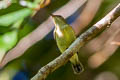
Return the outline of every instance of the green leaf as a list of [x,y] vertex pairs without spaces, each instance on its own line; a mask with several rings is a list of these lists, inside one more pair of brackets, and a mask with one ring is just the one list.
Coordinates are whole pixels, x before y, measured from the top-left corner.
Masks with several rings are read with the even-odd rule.
[[31,15],[32,14],[32,10],[28,8],[26,8],[19,10],[5,15],[1,16],[0,17],[0,26],[8,27],[10,25],[14,23],[20,19],[24,19],[26,17]]
[[18,34],[19,30],[18,29],[19,27],[22,23],[23,19],[16,21],[12,26],[14,29],[8,32],[1,34],[0,35],[0,63],[3,58],[6,52],[15,46],[18,40]]
[[17,42],[18,38],[17,37],[18,32],[15,30],[13,30],[13,31],[5,33],[6,34],[0,35],[0,63],[3,58],[6,52],[13,47],[14,47]]

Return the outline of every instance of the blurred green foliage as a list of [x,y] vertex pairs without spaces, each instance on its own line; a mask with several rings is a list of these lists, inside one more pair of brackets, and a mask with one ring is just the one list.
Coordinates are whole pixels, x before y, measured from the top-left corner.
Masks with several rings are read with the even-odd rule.
[[7,15],[0,16],[0,26],[7,27],[12,24],[21,19],[23,19],[28,16],[32,13],[32,10],[28,8],[25,8],[21,9],[21,10],[10,13],[6,14]]

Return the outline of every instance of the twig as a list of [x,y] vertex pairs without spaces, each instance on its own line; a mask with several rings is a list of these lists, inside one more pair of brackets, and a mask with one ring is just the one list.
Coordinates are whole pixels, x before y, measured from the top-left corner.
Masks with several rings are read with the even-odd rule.
[[54,71],[58,68],[66,63],[74,54],[75,53],[87,42],[93,38],[100,32],[106,28],[111,25],[112,22],[120,16],[120,2],[117,7],[116,7],[106,16],[94,25],[88,30],[78,37],[70,46],[66,51],[54,60],[49,63],[41,68],[39,71],[31,80],[44,80],[47,76],[48,75]]
[[120,42],[114,41],[112,41],[111,44],[114,45],[120,45]]
[[[9,51],[5,56],[2,62],[1,64],[0,62],[0,68],[1,68],[5,65],[10,61],[14,59],[19,57],[24,54],[25,51],[40,40],[44,38],[53,28],[54,25],[53,24],[51,20],[50,19],[49,17],[48,19],[39,26],[38,27],[37,29],[36,29],[28,35],[22,39],[20,41],[16,46],[16,47]],[[64,6],[60,8],[60,9],[53,13],[54,14],[59,14],[65,17],[66,18],[73,14],[73,13],[77,11],[77,9],[81,7],[86,1],[87,0],[72,0],[70,1]],[[69,7],[70,5],[71,7],[71,8]],[[66,11],[67,9],[67,13]]]

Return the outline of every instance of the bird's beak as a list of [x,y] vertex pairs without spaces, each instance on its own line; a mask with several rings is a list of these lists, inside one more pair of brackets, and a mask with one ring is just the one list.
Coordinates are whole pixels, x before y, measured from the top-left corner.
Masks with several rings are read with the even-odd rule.
[[50,14],[50,16],[51,16],[54,23],[55,25],[56,23],[56,15]]
[[50,14],[50,15],[53,19],[55,16],[56,15]]

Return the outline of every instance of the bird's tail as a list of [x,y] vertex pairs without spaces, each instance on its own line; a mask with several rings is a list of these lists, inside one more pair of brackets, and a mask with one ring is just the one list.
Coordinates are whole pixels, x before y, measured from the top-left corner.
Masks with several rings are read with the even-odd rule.
[[70,60],[71,64],[72,62],[72,67],[74,71],[75,74],[79,74],[84,71],[83,65],[81,63],[78,58],[77,52],[75,55],[74,54]]

